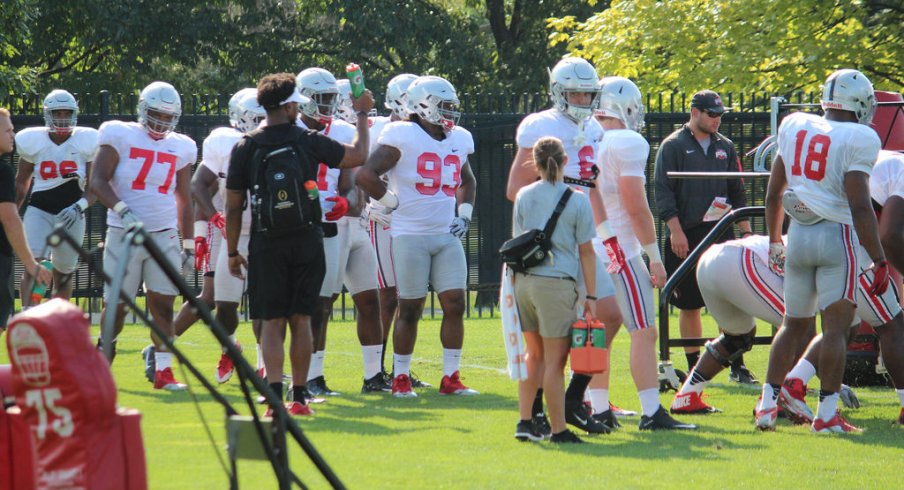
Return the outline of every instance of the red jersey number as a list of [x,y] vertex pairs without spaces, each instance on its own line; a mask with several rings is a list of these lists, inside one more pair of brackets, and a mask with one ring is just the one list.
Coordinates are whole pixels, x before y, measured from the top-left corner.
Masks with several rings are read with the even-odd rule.
[[791,172],[793,176],[805,176],[808,180],[820,181],[824,178],[826,169],[828,153],[831,141],[828,135],[822,134],[814,134],[810,140],[807,149],[806,155],[802,155],[803,149],[808,132],[805,130],[801,130],[796,134],[794,162],[792,164]]
[[328,169],[327,165],[321,163],[318,165],[317,180],[318,191],[328,191],[328,183],[326,178]]
[[130,149],[129,159],[144,159],[141,169],[132,184],[132,190],[145,190],[147,177],[154,163],[167,164],[169,165],[166,177],[163,184],[157,188],[158,192],[162,194],[168,194],[173,181],[177,159],[176,155],[139,148],[132,148]]
[[44,180],[54,179],[60,176],[72,173],[77,172],[78,166],[76,162],[69,160],[64,160],[57,165],[55,161],[49,160],[47,161],[42,161],[39,165],[39,175]]
[[[424,195],[435,195],[440,189],[448,196],[454,196],[457,189],[461,182],[461,161],[459,156],[453,154],[447,155],[442,161],[437,153],[429,152],[425,152],[418,157],[417,164],[417,172],[423,178],[430,182],[418,182],[415,187],[418,192]],[[443,168],[448,166],[453,168],[451,183],[443,184]]]

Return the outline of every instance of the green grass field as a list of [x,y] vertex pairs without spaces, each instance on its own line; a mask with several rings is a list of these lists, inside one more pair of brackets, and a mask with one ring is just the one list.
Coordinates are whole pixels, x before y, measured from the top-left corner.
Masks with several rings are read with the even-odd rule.
[[[892,423],[900,408],[892,390],[859,388],[862,409],[846,412],[850,421],[866,429],[863,434],[843,436],[812,435],[807,427],[780,422],[776,433],[759,433],[753,429],[751,412],[759,390],[728,383],[727,372],[719,375],[708,389],[708,402],[724,410],[720,415],[682,417],[701,426],[694,432],[653,433],[637,431],[638,417],[622,419],[623,429],[608,436],[584,437],[588,444],[560,448],[546,443],[521,443],[512,438],[517,418],[516,384],[506,375],[499,319],[468,320],[462,370],[464,383],[482,393],[477,397],[440,397],[434,388],[421,391],[417,399],[396,399],[387,395],[361,395],[361,358],[353,322],[333,322],[330,328],[325,370],[331,387],[344,394],[316,407],[316,416],[301,420],[301,426],[320,453],[349,488],[498,488],[594,486],[600,488],[901,488],[900,476],[893,470],[904,458],[904,430]],[[145,328],[128,326],[120,337],[113,371],[119,388],[119,404],[140,409],[151,489],[227,489],[228,479],[216,456],[225,457],[224,413],[194,380],[187,380],[177,368],[176,377],[191,384],[217,444],[210,444],[190,393],[155,392],[144,379],[140,351],[148,342]],[[437,385],[441,376],[441,349],[438,338],[439,321],[423,321],[412,369],[420,377]],[[612,400],[618,405],[639,411],[639,404],[627,368],[628,337],[622,331],[613,350]],[[219,351],[211,334],[200,323],[179,340],[179,345],[211,381]],[[268,462],[239,461],[240,487],[251,489],[277,488]],[[309,487],[322,488],[327,485],[298,448],[292,448],[292,468]],[[747,355],[747,365],[761,378],[766,370],[767,347],[757,347]],[[235,381],[221,386],[222,392],[242,413],[248,412]],[[245,323],[238,332],[250,363],[254,363],[253,335]],[[680,369],[686,366],[679,349],[672,349]],[[663,394],[662,403],[668,408],[673,393]],[[0,355],[0,363],[8,362],[5,350]],[[710,321],[707,333],[715,331]]]

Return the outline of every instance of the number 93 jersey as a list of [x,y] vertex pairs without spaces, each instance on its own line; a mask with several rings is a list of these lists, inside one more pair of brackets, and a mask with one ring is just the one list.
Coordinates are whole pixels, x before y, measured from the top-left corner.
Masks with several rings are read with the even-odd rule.
[[603,136],[603,129],[592,116],[583,122],[583,130],[571,119],[560,111],[555,109],[550,109],[529,115],[519,124],[516,134],[516,143],[520,148],[531,149],[541,137],[555,137],[562,141],[568,160],[564,172],[564,176],[577,179],[587,179],[592,178],[591,167],[597,162],[596,149]]
[[74,127],[70,137],[59,146],[50,139],[47,127],[35,127],[24,130],[15,135],[16,149],[22,159],[35,165],[34,185],[33,189],[35,193],[55,188],[68,181],[62,176],[76,173],[79,178],[79,184],[84,188],[87,162],[91,161],[97,148],[98,131],[92,128],[80,127]]
[[822,218],[851,226],[853,222],[844,186],[844,174],[853,171],[860,171],[869,175],[876,160],[881,144],[877,134],[868,126],[851,122],[830,121],[814,114],[794,113],[785,118],[779,127],[777,155],[782,156],[789,188],[794,190],[798,198]]
[[461,183],[461,168],[467,161],[468,155],[474,152],[474,143],[471,133],[456,125],[442,141],[435,140],[415,122],[397,121],[386,125],[379,137],[379,144],[396,148],[401,155],[395,167],[388,172],[389,187],[399,198],[399,207],[392,214],[391,233],[393,237],[401,235],[437,235],[449,233],[449,227],[455,215],[456,191]]
[[[133,122],[109,121],[100,126],[98,144],[111,146],[119,154],[119,161],[110,183],[115,193],[144,224],[147,231],[157,231],[177,228],[177,217],[175,196],[176,172],[194,163],[197,158],[197,146],[190,137],[173,132],[159,140],[152,139],[142,126]],[[120,216],[111,209],[107,215],[107,225],[122,228]]]

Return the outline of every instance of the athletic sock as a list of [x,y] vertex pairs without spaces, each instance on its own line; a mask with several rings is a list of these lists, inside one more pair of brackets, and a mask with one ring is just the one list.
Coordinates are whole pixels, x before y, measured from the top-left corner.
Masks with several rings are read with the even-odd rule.
[[737,358],[730,362],[731,369],[736,369],[744,366],[743,354],[737,357]]
[[380,360],[383,348],[382,344],[375,344],[377,345],[361,346],[364,371],[364,379],[367,380],[372,378],[381,372],[381,365]]
[[803,358],[792,368],[792,370],[787,374],[785,379],[794,378],[801,379],[805,386],[817,373],[816,368],[807,359]]
[[155,351],[155,355],[156,371],[162,371],[167,368],[171,368],[172,364],[172,353],[166,352]]
[[537,414],[544,413],[543,404],[543,388],[538,389],[533,402],[532,409],[532,413],[536,415]]
[[306,385],[292,385],[292,396],[293,400],[292,401],[300,403],[304,406],[307,402],[304,397],[306,390]]
[[820,390],[819,395],[819,401],[817,407],[817,417],[826,422],[832,419],[835,415],[838,409],[839,393]]
[[700,351],[694,352],[686,352],[685,354],[688,364],[688,371],[692,370],[696,365],[699,360],[700,356]]
[[898,394],[902,408],[904,408],[904,389],[896,389],[896,393]]
[[411,362],[412,354],[404,355],[398,354],[394,354],[393,363],[393,376],[405,375],[410,376],[410,366]]
[[647,416],[652,416],[656,413],[660,406],[659,393],[658,388],[652,388],[644,390],[638,392],[642,410],[642,415]]
[[565,397],[566,402],[577,402],[582,403],[584,393],[591,379],[591,376],[583,374],[573,373],[571,380],[566,390]]
[[257,356],[256,365],[257,370],[263,369],[265,367],[263,357],[261,345],[259,344],[260,343],[256,344],[256,352]]
[[443,348],[443,372],[444,376],[452,376],[455,372],[460,370],[459,369],[462,349],[449,349]]
[[588,392],[592,408],[594,414],[602,413],[610,409],[609,404],[609,389],[589,389]]
[[282,382],[278,382],[274,383],[269,383],[270,388],[273,393],[279,400],[283,400],[283,386]]
[[780,385],[764,383],[762,393],[759,410],[768,410],[777,406],[777,399],[780,392]]
[[[229,338],[230,342],[234,345],[237,345],[236,335],[230,335]],[[226,352],[226,348],[224,345],[221,350],[225,353]]]
[[677,394],[686,394],[692,392],[699,394],[703,392],[706,386],[712,378],[704,377],[695,367],[691,372],[686,381]]
[[324,351],[318,351],[313,353],[310,361],[309,368],[308,377],[307,381],[323,376],[323,368],[325,353]]

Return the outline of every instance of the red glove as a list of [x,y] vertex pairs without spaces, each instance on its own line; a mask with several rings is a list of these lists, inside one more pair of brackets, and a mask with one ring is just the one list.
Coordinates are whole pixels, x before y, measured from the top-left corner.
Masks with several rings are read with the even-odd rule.
[[222,213],[218,212],[212,215],[208,221],[209,225],[217,228],[221,233],[224,239],[226,235],[225,228],[225,218]]
[[206,237],[202,237],[196,236],[194,239],[195,244],[194,251],[195,251],[194,258],[195,270],[197,271],[204,272],[205,264],[209,265],[209,256],[210,252],[208,243]]
[[347,199],[343,197],[339,196],[332,197],[326,198],[326,201],[330,201],[335,202],[333,209],[325,215],[326,219],[329,221],[335,221],[343,217],[348,212],[349,208],[349,204]]
[[874,263],[873,268],[874,276],[867,290],[868,293],[872,296],[878,296],[884,293],[888,286],[890,275],[890,267],[888,261],[883,259]]
[[607,254],[610,260],[610,264],[607,268],[607,272],[611,274],[616,274],[626,267],[626,259],[622,249],[620,246],[616,237],[613,236],[603,241],[603,245],[605,246]]
[[599,168],[595,163],[592,166],[585,168],[582,164],[579,174],[581,180],[596,180],[600,172]]

